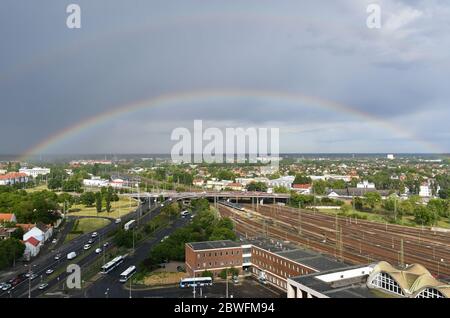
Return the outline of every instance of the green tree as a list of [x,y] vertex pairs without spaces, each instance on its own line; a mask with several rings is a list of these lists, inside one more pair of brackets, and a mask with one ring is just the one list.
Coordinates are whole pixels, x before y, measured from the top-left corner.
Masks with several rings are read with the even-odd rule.
[[86,206],[93,206],[96,201],[96,194],[93,192],[84,192],[80,197],[80,201]]
[[415,222],[419,225],[433,225],[437,219],[437,215],[433,212],[429,210],[426,206],[420,205],[419,205],[415,207],[414,212],[414,218]]
[[100,192],[98,192],[95,194],[96,200],[96,209],[97,213],[100,213],[102,210],[102,196]]
[[204,271],[203,271],[201,276],[204,277],[209,277],[213,278],[214,276],[213,272],[206,270]]
[[381,201],[381,196],[379,193],[375,192],[368,192],[364,194],[365,203],[373,210],[377,204],[379,204]]
[[10,238],[8,239],[0,241],[0,271],[12,265],[18,259],[23,255],[25,249],[25,245],[18,239],[14,238]]
[[310,184],[312,182],[311,178],[304,174],[296,174],[295,178],[293,183],[296,184]]
[[233,267],[229,268],[227,268],[222,270],[219,274],[219,277],[226,280],[227,276],[230,277],[238,276],[239,274],[239,270]]
[[313,182],[313,191],[314,195],[325,195],[328,183],[326,181],[322,180],[318,180]]
[[266,184],[262,182],[250,182],[246,187],[247,190],[249,191],[266,192],[268,188]]

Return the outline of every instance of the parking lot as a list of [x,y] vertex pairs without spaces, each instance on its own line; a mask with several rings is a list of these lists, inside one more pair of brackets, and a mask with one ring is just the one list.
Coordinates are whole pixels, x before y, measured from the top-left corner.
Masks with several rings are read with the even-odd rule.
[[[228,284],[228,293],[229,297],[240,298],[286,298],[286,293],[268,285],[264,285],[251,278],[242,279],[241,277],[239,284],[234,284],[230,281]],[[143,290],[134,289],[132,292],[133,297],[144,298],[194,298],[193,288],[181,288],[178,286],[172,286],[170,287],[162,287]],[[196,289],[195,298],[225,298],[226,292],[226,282],[222,281],[217,281],[211,286]]]

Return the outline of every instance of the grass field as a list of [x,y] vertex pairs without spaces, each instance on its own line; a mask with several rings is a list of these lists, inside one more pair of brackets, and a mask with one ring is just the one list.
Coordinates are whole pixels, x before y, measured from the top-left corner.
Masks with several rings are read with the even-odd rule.
[[44,184],[37,186],[37,187],[25,189],[25,191],[30,193],[39,191],[48,190],[49,190],[46,184]]
[[137,205],[137,201],[124,196],[119,196],[119,201],[111,203],[112,208],[110,213],[106,212],[105,208],[105,204],[103,204],[103,208],[102,212],[98,213],[95,206],[89,207],[82,204],[73,205],[68,212],[69,215],[78,216],[94,216],[92,217],[98,216],[105,217],[118,218],[127,214],[131,212]]
[[82,218],[84,219],[79,219],[72,230],[73,231],[77,233],[68,233],[64,241],[64,243],[66,243],[85,233],[87,233],[95,231],[109,224],[110,222],[109,220],[98,218]]

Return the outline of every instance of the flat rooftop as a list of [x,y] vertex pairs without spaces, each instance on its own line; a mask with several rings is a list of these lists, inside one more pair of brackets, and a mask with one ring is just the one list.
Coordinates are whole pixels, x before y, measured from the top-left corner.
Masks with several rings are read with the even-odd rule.
[[188,243],[189,247],[190,245],[194,251],[203,250],[217,249],[222,248],[226,248],[239,247],[242,245],[238,242],[234,242],[230,240],[224,240],[220,241],[214,241],[196,242]]
[[[328,275],[326,274],[338,273],[338,270],[330,270],[291,278],[289,279],[316,291],[331,298],[373,298],[388,297],[388,295],[369,288],[365,284],[367,276],[353,277],[347,280],[344,279],[335,284],[335,282],[328,282],[319,278]],[[344,268],[343,271],[347,271],[353,269],[363,268],[364,266],[358,265]]]
[[261,238],[250,240],[244,240],[242,244],[251,244],[288,259],[297,263],[305,265],[321,272],[329,270],[334,270],[348,267],[349,265],[317,252],[299,247],[287,242],[282,242],[274,240]]

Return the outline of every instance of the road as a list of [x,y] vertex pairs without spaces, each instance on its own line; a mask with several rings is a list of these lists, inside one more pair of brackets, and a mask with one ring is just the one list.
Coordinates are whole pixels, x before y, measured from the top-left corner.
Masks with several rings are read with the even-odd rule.
[[130,266],[139,264],[149,256],[149,252],[156,244],[160,243],[161,239],[168,236],[176,230],[188,224],[191,218],[179,218],[168,228],[164,228],[156,233],[155,237],[150,240],[145,241],[144,243],[137,247],[135,253],[131,256],[127,257],[123,264],[122,264],[109,273],[104,275],[91,286],[88,289],[83,295],[78,295],[78,297],[100,298],[105,297],[105,293],[107,292],[106,296],[113,298],[129,298],[129,290],[125,290],[123,285],[119,281],[119,275]]

